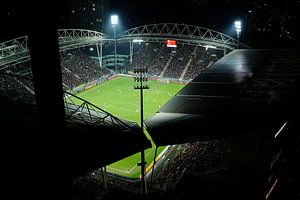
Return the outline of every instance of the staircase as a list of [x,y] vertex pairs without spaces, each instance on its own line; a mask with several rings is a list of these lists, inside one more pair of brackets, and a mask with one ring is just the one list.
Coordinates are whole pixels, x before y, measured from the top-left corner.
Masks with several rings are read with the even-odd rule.
[[172,55],[166,64],[163,70],[160,75],[162,78],[166,70],[171,62],[173,58],[173,57]]
[[181,80],[184,78],[185,74],[187,71],[191,63],[196,56],[196,52],[198,47],[195,47],[194,51],[190,54],[194,56],[190,58],[185,67],[180,77]]

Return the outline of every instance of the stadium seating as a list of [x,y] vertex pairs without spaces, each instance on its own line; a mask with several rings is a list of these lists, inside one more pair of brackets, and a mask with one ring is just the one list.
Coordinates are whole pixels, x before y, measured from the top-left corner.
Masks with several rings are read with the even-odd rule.
[[[179,79],[180,77],[185,80],[191,80],[219,58],[222,56],[216,51],[206,51],[205,48],[186,45],[178,44],[177,48],[172,48],[166,47],[165,43],[151,42],[153,43],[146,43],[134,44],[134,51],[132,63],[128,63],[126,69],[130,71],[139,66],[145,66],[149,67],[149,75],[163,78]],[[92,60],[83,49],[75,49],[66,51],[60,53],[61,66],[63,85],[64,90],[70,90],[80,85],[83,85],[95,80],[102,78],[106,79],[113,74],[111,71],[105,68],[100,68],[98,63]],[[22,102],[25,96],[34,95],[34,91],[30,61],[11,66],[0,72],[12,75],[15,77],[1,76],[0,81],[2,83],[0,89],[3,95],[10,99],[21,99]],[[106,51],[104,46],[104,53],[109,50],[110,46],[108,46]],[[123,49],[123,53],[127,53]],[[214,57],[210,56],[214,53]],[[31,104],[34,101],[30,100]]]
[[180,150],[173,159],[169,161],[169,162],[165,168],[161,173],[158,178],[160,182],[165,182],[178,179],[182,174],[183,172],[188,173],[196,172],[199,173],[206,173],[210,171],[215,170],[222,169],[225,163],[227,155],[230,150],[227,140],[223,139],[219,139],[221,140],[204,141],[192,143],[182,144]]
[[[128,62],[127,71],[133,71],[134,68],[142,66],[146,66],[149,67],[149,76],[162,76],[168,78],[179,79],[184,72],[184,68],[187,67],[186,71],[183,78],[185,80],[191,80],[204,70],[211,64],[220,58],[221,54],[217,50],[213,50],[209,49],[208,51],[204,48],[199,46],[197,47],[188,45],[178,44],[176,48],[172,48],[166,47],[165,43],[142,43],[135,47],[132,64]],[[191,60],[190,64],[188,66],[189,60]],[[197,50],[194,52],[195,48]]]
[[85,54],[79,49],[75,49],[77,50],[72,50],[63,52],[60,54],[61,60],[62,76],[65,89],[71,89],[79,85],[90,82],[96,79],[104,76],[108,76],[110,73],[110,71],[106,69],[102,68],[99,67],[99,64],[93,61]]
[[0,92],[1,96],[7,99],[16,101],[30,104],[35,102],[34,97],[34,89],[32,79],[32,74],[29,62],[25,62],[23,63],[14,65],[7,68],[2,71],[0,71],[1,72],[0,77]]

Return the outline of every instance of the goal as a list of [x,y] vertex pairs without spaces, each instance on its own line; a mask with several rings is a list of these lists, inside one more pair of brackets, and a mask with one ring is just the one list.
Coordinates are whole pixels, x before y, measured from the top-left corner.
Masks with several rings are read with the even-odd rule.
[[162,84],[169,84],[169,79],[165,78],[157,78],[157,83]]

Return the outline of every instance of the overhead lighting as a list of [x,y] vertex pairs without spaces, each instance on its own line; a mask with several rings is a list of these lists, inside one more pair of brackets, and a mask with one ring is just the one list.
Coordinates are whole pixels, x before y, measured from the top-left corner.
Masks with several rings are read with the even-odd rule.
[[216,49],[217,47],[216,46],[206,45],[204,46],[207,52],[208,48]]
[[234,23],[236,31],[239,32],[241,32],[242,26],[242,25],[241,21],[235,21]]
[[281,128],[279,130],[274,136],[275,139],[279,134],[280,134],[287,124],[287,122],[285,122]]
[[113,25],[117,25],[118,23],[118,15],[111,15],[111,24]]
[[138,43],[145,41],[141,39],[133,39],[134,44],[135,43],[137,43],[140,42]]

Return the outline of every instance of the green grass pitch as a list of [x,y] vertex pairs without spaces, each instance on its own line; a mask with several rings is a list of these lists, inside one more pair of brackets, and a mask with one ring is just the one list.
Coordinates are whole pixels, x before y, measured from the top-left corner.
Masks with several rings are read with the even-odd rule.
[[[77,94],[80,97],[90,102],[104,110],[116,116],[117,117],[129,120],[134,121],[140,124],[140,91],[134,89],[134,83],[133,78],[127,77],[118,77]],[[162,84],[155,81],[148,81],[149,89],[144,91],[144,119],[148,118],[152,115],[183,87],[185,85],[175,84]],[[132,178],[138,178],[140,175],[140,169],[137,165],[140,161],[140,153],[138,153],[107,166],[107,171]],[[153,147],[146,150],[145,153],[146,166],[149,166],[152,162],[154,158],[155,146],[152,142]],[[165,148],[160,146],[158,149],[157,156]],[[146,136],[151,140],[150,136],[146,132]]]

